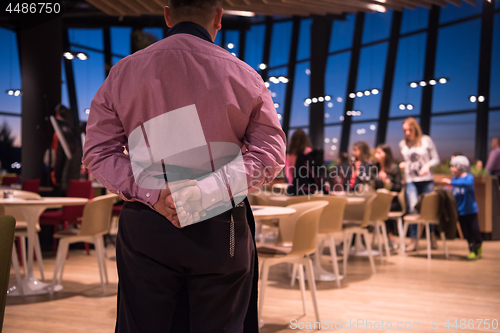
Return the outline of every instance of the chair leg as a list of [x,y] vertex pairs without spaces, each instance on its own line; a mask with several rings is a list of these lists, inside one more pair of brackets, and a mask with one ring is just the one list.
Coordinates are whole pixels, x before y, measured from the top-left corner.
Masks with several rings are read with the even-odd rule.
[[298,265],[299,277],[299,281],[302,299],[303,305],[303,314],[305,315],[307,314],[306,303],[306,296],[305,285],[304,270],[304,266],[299,264]]
[[383,263],[383,255],[382,240],[380,236],[380,231],[379,224],[377,223],[375,223],[375,227],[374,231],[375,233],[373,236],[373,238],[377,238],[378,247],[380,259],[380,262]]
[[446,242],[446,237],[444,232],[442,232],[440,233],[441,237],[442,241],[443,241],[443,245],[446,259],[450,258],[449,257],[449,254]]
[[381,222],[380,224],[382,236],[384,241],[385,250],[386,250],[387,259],[389,260],[390,258],[390,249],[387,232],[385,222]]
[[108,278],[106,264],[104,256],[104,250],[105,252],[104,243],[101,235],[96,238],[95,244],[96,248],[99,247],[99,253],[98,253],[101,263],[103,274],[105,281],[106,285],[107,284],[109,283]]
[[[22,237],[17,237],[17,251],[19,252],[16,252],[20,254],[22,253],[21,238]],[[23,257],[19,258],[19,264],[20,266],[24,266],[25,265],[23,261]],[[17,258],[17,253],[16,256]],[[24,271],[24,268],[23,269]]]
[[[371,248],[367,246],[367,248],[369,259],[373,274],[377,273],[376,272],[373,256],[371,250]],[[358,236],[359,238],[362,233],[364,236],[366,241],[368,238],[368,230],[365,229],[358,233]]]
[[344,278],[347,274],[347,264],[350,247],[350,243],[349,238],[350,238],[347,232],[345,231],[342,233],[344,234],[343,247],[343,272]]
[[84,245],[86,252],[87,255],[90,255],[90,248],[89,243],[85,242],[84,241]]
[[21,238],[20,236],[21,251],[20,256],[21,254],[21,260],[23,263],[23,271],[25,276],[27,273],[27,262],[26,243],[26,237],[22,236]]
[[35,250],[37,261],[37,262],[41,276],[41,279],[44,280],[43,260],[41,248],[39,239],[38,234],[36,234],[35,241]]
[[16,279],[17,284],[21,296],[24,296],[22,281],[20,275],[20,270],[18,258],[15,245],[13,245],[12,256],[12,264],[14,268]]
[[425,226],[426,233],[427,245],[427,255],[429,261],[431,258],[431,245],[430,232],[430,228],[429,223],[426,223]]
[[421,236],[422,232],[421,225],[420,223],[417,223],[417,234],[416,241],[415,250],[418,255],[419,252],[419,240]]
[[290,285],[292,287],[294,287],[297,274],[297,270],[298,264],[296,264],[294,263],[292,267],[292,271]]
[[266,261],[268,260],[264,259],[263,261],[263,265],[261,282],[259,300],[259,306],[258,313],[259,323],[261,319],[262,320],[263,307],[265,291],[269,273],[269,266]]
[[341,287],[339,273],[338,262],[336,252],[335,242],[333,234],[331,235],[330,236],[330,250],[332,262],[333,270],[335,274],[337,286],[339,288]]
[[403,229],[403,219],[404,218],[400,217],[398,219],[397,225],[398,223],[398,230],[400,241],[400,248],[399,255],[404,255],[405,247],[405,236]]
[[61,283],[64,268],[64,264],[66,257],[66,251],[67,253],[69,247],[69,243],[61,239],[59,242],[56,258],[53,277],[52,282],[52,286],[53,288],[57,285]]
[[405,237],[408,231],[409,225],[408,221],[407,223],[406,221],[404,224],[402,240],[401,247],[401,249],[404,255],[406,252]]
[[316,321],[319,322],[321,321],[319,313],[317,297],[316,288],[315,278],[314,275],[313,264],[310,258],[306,258],[304,259],[308,262],[305,264],[306,270],[306,272],[312,296],[313,305],[316,317]]

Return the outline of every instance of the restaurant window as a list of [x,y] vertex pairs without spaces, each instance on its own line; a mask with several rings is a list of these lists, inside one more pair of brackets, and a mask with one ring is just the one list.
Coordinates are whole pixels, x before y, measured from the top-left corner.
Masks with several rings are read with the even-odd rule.
[[423,8],[418,6],[417,9],[404,9],[403,12],[400,33],[404,34],[423,29],[427,28],[429,17],[429,9]]
[[244,58],[246,63],[250,65],[253,68],[257,70],[262,62],[263,56],[263,50],[265,29],[265,25],[252,25],[250,29],[246,33],[246,42],[245,53]]
[[354,30],[356,18],[355,14],[346,15],[346,20],[334,20],[332,26],[332,31],[331,35],[329,48],[329,52],[333,52],[345,49],[352,47]]
[[[2,141],[0,141],[0,155],[1,169],[6,171],[9,173],[20,173],[20,167],[19,163],[21,162],[21,116],[4,116],[0,115],[0,130],[2,133]],[[6,134],[8,134],[8,139],[6,138]]]
[[310,76],[308,71],[310,67],[310,62],[303,62],[296,65],[296,70],[293,90],[292,101],[291,113],[290,118],[290,126],[293,127],[305,126],[309,126],[309,107],[305,105],[306,98],[310,98],[309,93],[310,89],[309,84],[310,80]]
[[459,153],[463,154],[469,158],[471,162],[474,160],[476,129],[476,113],[467,113],[466,114],[439,116],[434,116],[431,118],[430,135],[436,146],[439,155],[442,162],[449,158],[455,153]]
[[[16,33],[8,29],[0,28],[0,39],[2,42],[2,46],[0,49],[0,111],[21,114],[21,95],[16,95],[16,91],[21,89],[21,77]],[[12,94],[7,92],[12,89]]]
[[228,30],[224,32],[225,34],[225,45],[223,46],[228,52],[232,53],[237,56],[239,56],[239,31],[235,30]]
[[347,84],[349,71],[351,52],[348,51],[328,57],[325,78],[325,91],[327,95],[331,97],[330,101],[325,102],[325,124],[332,123],[341,121],[340,117],[344,115],[344,108],[347,90]]
[[444,84],[437,83],[433,89],[432,113],[461,110],[476,109],[475,104],[470,102],[470,96],[477,95],[478,83],[479,51],[481,20],[478,19],[466,22],[439,29],[436,59],[435,78],[446,78],[449,80]]
[[290,21],[273,23],[272,33],[272,37],[271,42],[269,67],[274,67],[287,64],[289,61],[289,56],[291,41],[292,25],[294,24]]
[[132,28],[128,27],[111,27],[110,30],[111,46],[112,60],[112,64],[115,64],[124,57],[129,55],[131,50],[131,38]]
[[[491,74],[490,99],[490,107],[500,107],[500,94],[497,92],[500,92],[500,75],[497,74],[500,73],[500,14],[496,14],[494,20],[493,40],[491,62]],[[500,4],[500,0],[496,1]]]
[[302,19],[300,22],[300,27],[298,47],[297,54],[297,60],[302,60],[310,58],[310,45],[311,29],[312,19]]
[[425,59],[426,39],[426,33],[421,33],[407,37],[400,38],[397,54],[396,63],[389,114],[392,117],[408,116],[420,114],[421,107],[422,87],[410,88],[410,82],[419,82],[423,77]]
[[324,155],[325,165],[327,166],[333,162],[337,162],[336,161],[339,155],[340,141],[342,126],[338,125],[334,126],[325,126],[324,131]]
[[151,34],[156,37],[157,41],[163,39],[163,29],[161,28],[143,28],[143,32],[145,32]]
[[[404,121],[402,118],[397,120],[392,120],[387,123],[386,138],[384,143],[388,144],[391,148],[393,155],[394,159],[398,162],[404,161],[402,156],[399,148],[399,144],[404,138],[404,133],[402,129],[402,125]],[[414,118],[419,122],[421,120],[417,117]]]
[[482,0],[478,0],[474,6],[470,4],[465,1],[461,1],[461,6],[451,5],[453,4],[448,3],[445,8],[442,8],[440,12],[440,24],[441,24],[461,19],[469,17],[474,15],[481,14],[482,10]]
[[384,13],[377,12],[365,14],[363,33],[362,42],[364,44],[388,38],[390,33],[392,16],[392,10]]
[[351,128],[349,142],[349,151],[348,149],[349,156],[352,156],[352,149],[355,142],[363,141],[367,143],[370,149],[374,148],[378,126],[378,122],[365,122],[363,123],[352,123]]
[[496,137],[500,137],[500,111],[489,112],[488,131],[488,154],[491,150],[491,143],[492,139]]
[[384,42],[379,44],[363,47],[361,51],[355,92],[347,92],[350,93],[363,94],[361,97],[357,96],[354,99],[354,105],[351,111],[362,112],[354,117],[355,120],[374,119],[378,118],[380,109],[381,94],[384,80],[388,43]]
[[69,108],[70,108],[69,95],[65,67],[64,58],[61,63],[61,104]]
[[[282,124],[283,116],[286,91],[286,87],[288,83],[278,82],[280,83],[274,83],[270,82],[269,90],[272,98],[274,102],[274,105],[279,116],[280,121]],[[268,71],[268,77],[274,77],[278,78],[281,76],[287,77],[287,67],[283,67],[281,68]]]

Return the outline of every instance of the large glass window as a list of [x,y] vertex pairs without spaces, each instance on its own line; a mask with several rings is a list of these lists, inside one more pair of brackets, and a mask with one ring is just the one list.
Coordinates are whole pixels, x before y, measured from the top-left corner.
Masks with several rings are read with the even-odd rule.
[[[8,116],[0,115],[0,129],[3,133],[2,132],[2,141],[0,141],[0,145],[1,149],[7,148],[7,150],[1,152],[1,154],[10,154],[8,147],[21,147],[22,143],[21,138],[21,116]],[[10,167],[6,165],[2,165],[2,168],[7,169]],[[7,137],[3,137],[4,135]]]
[[21,79],[17,41],[15,32],[0,27],[0,38],[2,46],[0,50],[0,111],[17,113],[21,114],[21,95],[17,95],[12,91],[12,95],[7,93],[8,90],[21,90]]
[[131,48],[131,37],[132,29],[128,27],[111,27],[110,32],[111,43],[112,63],[113,65],[117,63],[120,59],[130,54]]
[[374,148],[376,138],[376,134],[378,126],[378,122],[371,122],[369,123],[354,123],[351,125],[351,129],[349,141],[349,155],[352,156],[352,148],[354,144],[359,141],[365,141],[371,149]]
[[[494,20],[493,42],[492,49],[491,75],[490,98],[490,107],[496,107],[500,106],[500,75],[497,74],[500,73],[500,14],[496,14]],[[497,0],[496,3],[500,3],[500,0]]]
[[64,58],[61,63],[61,104],[69,108],[70,108],[69,95],[67,81],[66,73],[65,69]]
[[339,122],[344,113],[344,109],[349,71],[351,51],[338,54],[328,57],[325,79],[325,90],[327,95],[331,96],[331,100],[326,102],[325,113],[325,123],[330,123]]
[[324,129],[324,154],[325,164],[328,165],[333,161],[337,160],[340,147],[340,139],[342,127],[338,125],[336,126],[326,126]]
[[500,137],[500,111],[496,111],[494,112],[490,112],[489,116],[488,129],[488,153],[491,149],[491,143],[492,139],[496,137]]
[[387,11],[389,12],[383,13],[378,12],[365,14],[364,28],[363,31],[362,43],[364,44],[387,38],[389,38],[390,32],[392,15],[392,11]]
[[356,16],[355,14],[349,14],[344,21],[338,20],[334,20],[332,27],[331,40],[330,38],[329,52],[333,52],[344,49],[352,47],[353,38]]
[[435,72],[437,78],[444,77],[450,80],[445,84],[437,84],[434,89],[432,108],[432,112],[442,112],[469,109],[472,109],[471,104],[469,99],[471,95],[477,95],[479,59],[479,49],[481,21],[479,19],[442,28],[439,30]]
[[262,63],[263,55],[263,50],[265,29],[265,25],[252,25],[250,30],[246,32],[246,39],[245,56],[244,58],[246,63],[250,65],[253,69],[258,69],[260,64]]
[[287,64],[289,61],[289,55],[291,42],[291,38],[292,26],[293,24],[290,20],[286,22],[273,23],[270,56],[270,62],[269,67],[273,67]]
[[[287,83],[280,82],[276,84],[274,83],[270,83],[269,90],[275,104],[275,107],[279,115],[280,120],[282,120],[284,108]],[[283,68],[271,70],[268,73],[269,77],[275,76],[273,77],[288,76],[287,67],[283,67]]]
[[482,12],[482,1],[476,1],[476,5],[472,5],[463,0],[460,6],[453,5],[448,3],[446,7],[441,9],[440,14],[440,23],[446,23],[452,21],[457,20],[479,14]]
[[476,113],[466,113],[468,114],[463,114],[447,116],[435,116],[431,117],[430,135],[437,148],[441,161],[448,159],[455,153],[461,153],[468,157],[472,162],[474,158],[476,131]]
[[397,55],[395,73],[393,84],[390,108],[390,117],[415,115],[420,114],[421,104],[422,89],[419,85],[415,88],[410,87],[409,82],[420,81],[423,76],[425,55],[426,32],[404,38],[400,38]]
[[310,81],[310,77],[305,70],[309,69],[310,63],[308,62],[303,62],[296,65],[296,71],[293,90],[292,101],[291,113],[290,118],[290,126],[293,127],[305,126],[309,126],[309,107],[305,103],[306,99],[310,97],[310,87],[309,85]]
[[144,32],[151,34],[156,37],[157,41],[163,39],[163,29],[161,28],[144,28],[143,31]]
[[[361,111],[361,115],[355,117],[355,119],[376,119],[379,115],[381,96],[380,92],[382,88],[385,74],[385,70],[388,42],[382,43],[362,48],[360,56],[360,60],[358,70],[358,75],[356,87],[356,93],[363,92],[362,97],[356,97],[354,101],[354,111]],[[373,94],[374,89],[378,89],[378,93]]]
[[224,48],[230,52],[237,56],[239,56],[239,31],[233,30],[228,30],[224,32],[225,34],[225,43]]
[[310,19],[302,19],[300,23],[299,41],[298,45],[297,56],[297,60],[301,60],[308,59],[310,56],[310,46],[311,28],[312,20]]
[[400,32],[402,34],[408,33],[414,31],[426,28],[428,24],[429,14],[429,10],[425,8],[418,6],[416,10],[412,9],[404,9],[402,18],[402,22]]

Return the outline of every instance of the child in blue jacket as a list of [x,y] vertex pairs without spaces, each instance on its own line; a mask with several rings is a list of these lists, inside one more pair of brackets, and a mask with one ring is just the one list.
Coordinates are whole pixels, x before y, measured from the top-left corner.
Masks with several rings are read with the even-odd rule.
[[479,258],[482,252],[482,239],[479,228],[477,215],[478,211],[478,207],[475,199],[474,176],[468,173],[469,165],[469,160],[464,156],[460,155],[452,157],[450,164],[450,169],[453,176],[453,180],[442,180],[452,185],[453,189],[453,193],[456,199],[459,216],[459,220],[462,231],[469,244],[470,253],[467,258],[471,260]]

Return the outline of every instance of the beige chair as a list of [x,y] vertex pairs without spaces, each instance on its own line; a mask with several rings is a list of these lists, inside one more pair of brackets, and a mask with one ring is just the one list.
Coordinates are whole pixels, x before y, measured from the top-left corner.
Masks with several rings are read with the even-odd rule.
[[90,201],[85,205],[82,218],[82,222],[80,230],[74,229],[64,230],[53,235],[60,239],[56,259],[52,283],[53,287],[61,283],[66,255],[70,244],[80,242],[87,242],[95,245],[101,281],[101,285],[104,292],[104,279],[108,284],[108,279],[104,255],[105,247],[104,249],[103,235],[107,234],[110,227],[112,208],[114,203],[117,198],[116,194],[107,194],[107,195],[96,197]]
[[[15,219],[11,216],[0,216],[0,331],[1,333],[4,317],[4,313],[8,289],[10,274],[11,257],[12,253],[11,252],[13,248],[14,239]],[[18,278],[18,283],[20,282]]]
[[293,229],[294,229],[292,245],[288,253],[280,252],[273,254],[258,252],[262,267],[261,283],[259,299],[259,319],[263,318],[262,317],[265,291],[269,273],[269,268],[274,265],[281,263],[291,263],[300,265],[299,270],[300,285],[302,297],[304,314],[306,313],[305,296],[305,281],[302,266],[306,267],[305,268],[312,296],[313,304],[317,321],[320,322],[320,317],[317,303],[315,279],[312,262],[308,256],[316,251],[318,238],[319,219],[324,208],[328,205],[328,201],[312,201],[290,206],[300,212],[294,213],[295,219],[281,219],[280,225],[289,221],[294,224]]
[[392,219],[397,219],[397,225],[400,241],[400,249],[399,253],[400,255],[404,255],[404,251],[402,249],[404,248],[405,238],[405,234],[403,234],[403,217],[406,213],[407,209],[405,194],[405,190],[404,188],[398,193],[397,197],[401,207],[401,211],[389,212],[389,218]]
[[377,239],[378,246],[380,257],[381,263],[383,262],[382,243],[380,238],[382,237],[385,250],[388,260],[390,257],[390,249],[385,222],[389,217],[390,210],[394,196],[392,193],[384,189],[379,189],[373,202],[371,212],[370,218],[370,222],[375,228],[375,233],[373,239]]
[[375,200],[376,196],[374,194],[365,201],[363,211],[356,213],[353,211],[349,211],[351,212],[350,216],[359,216],[360,213],[362,213],[362,220],[351,220],[347,219],[343,221],[343,257],[343,273],[345,277],[347,273],[347,263],[349,255],[350,247],[354,234],[356,234],[359,240],[362,234],[367,245],[366,247],[372,271],[375,275],[376,271],[375,266],[373,258],[370,247],[368,243],[368,230],[366,229],[370,224],[371,220],[370,219],[371,215],[372,205]]
[[[421,206],[420,214],[412,214],[404,216],[404,226],[403,235],[407,234],[409,224],[421,224],[425,225],[426,234],[427,242],[427,256],[430,261],[431,257],[431,249],[430,228],[430,224],[439,225],[439,195],[435,192],[424,195]],[[446,244],[446,240],[445,233],[441,230],[441,238],[443,241],[445,256],[447,258],[449,258],[448,249]],[[418,254],[418,237],[417,239],[416,250]],[[405,252],[404,242],[402,251]]]
[[[27,257],[26,252],[26,240],[28,236],[27,227],[27,223],[22,212],[18,209],[12,206],[4,208],[4,214],[11,215],[16,219],[15,237],[19,237],[20,241],[21,255],[24,269],[26,274]],[[39,240],[38,233],[41,229],[39,224],[37,222],[36,228],[37,232],[35,240],[35,251],[37,262],[40,272],[42,281],[44,279],[44,274],[42,256],[41,248]],[[13,192],[14,198],[31,199],[38,199],[42,197],[39,194],[28,191],[14,190]],[[17,249],[15,254],[17,260]]]

